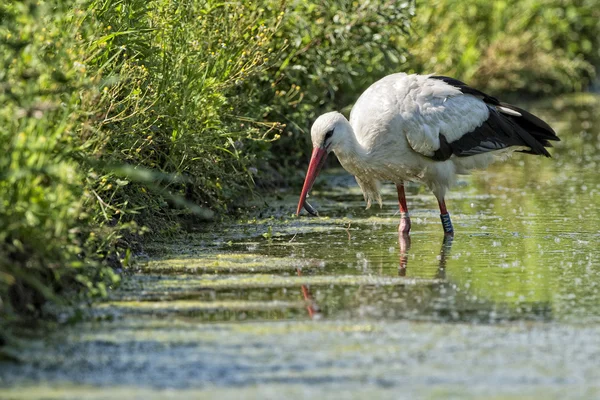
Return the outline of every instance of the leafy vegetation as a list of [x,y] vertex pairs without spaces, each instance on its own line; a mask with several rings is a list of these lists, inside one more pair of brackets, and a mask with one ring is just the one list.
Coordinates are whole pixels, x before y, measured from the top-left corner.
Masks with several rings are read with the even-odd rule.
[[523,1],[511,0],[490,2],[483,0],[470,1],[458,0],[436,0],[432,2],[419,2],[413,26],[414,34],[410,36],[408,45],[413,55],[410,64],[413,71],[443,73],[463,80],[493,92],[516,92],[530,94],[557,93],[584,90],[595,76],[595,70],[600,64],[600,8],[595,0],[566,1],[562,0],[527,0]]
[[101,139],[95,136],[90,125],[97,96],[97,77],[86,72],[86,64],[89,57],[83,39],[95,26],[84,23],[84,12],[59,3],[38,5],[34,2],[15,2],[0,5],[0,147],[2,154],[0,161],[0,312],[7,317],[17,312],[36,314],[46,299],[60,300],[57,296],[65,288],[84,288],[89,295],[104,295],[107,287],[119,281],[111,266],[111,260],[127,253],[125,248],[118,249],[118,232],[127,226],[101,224],[99,220],[96,181],[98,173],[75,160],[76,152],[94,153],[101,144]]
[[447,73],[494,90],[523,90],[533,93],[582,89],[593,76],[593,65],[599,64],[598,11],[586,0],[567,5],[553,0],[550,5],[534,0],[490,3],[441,0],[433,7],[420,3],[416,10],[413,1],[246,1],[90,0],[26,0],[0,3],[0,148],[4,155],[0,160],[0,315],[8,319],[20,314],[38,315],[46,299],[58,301],[70,292],[101,296],[119,280],[113,269],[129,264],[131,247],[142,233],[167,234],[183,223],[194,224],[230,213],[243,204],[256,186],[276,185],[283,171],[293,177],[306,159],[309,124],[319,112],[347,107],[366,86],[383,75],[400,70]]

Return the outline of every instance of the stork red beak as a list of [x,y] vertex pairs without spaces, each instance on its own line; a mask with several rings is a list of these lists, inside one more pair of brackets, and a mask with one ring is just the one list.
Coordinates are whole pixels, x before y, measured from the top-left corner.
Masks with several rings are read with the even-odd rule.
[[320,170],[324,164],[327,157],[327,151],[323,148],[314,148],[312,153],[311,158],[301,194],[297,209],[296,215],[298,215],[305,204],[308,193],[311,189],[315,180]]

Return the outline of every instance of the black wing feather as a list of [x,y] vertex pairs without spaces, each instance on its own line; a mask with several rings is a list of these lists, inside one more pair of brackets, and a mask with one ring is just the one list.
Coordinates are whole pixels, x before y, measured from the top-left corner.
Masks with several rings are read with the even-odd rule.
[[[448,142],[444,135],[440,133],[440,148],[434,154],[432,158],[439,161],[447,160],[453,155],[464,157],[503,149],[514,146],[525,146],[530,148],[522,151],[526,153],[551,157],[545,147],[551,147],[550,140],[556,141],[560,140],[552,128],[545,122],[531,113],[512,105],[501,102],[497,99],[467,85],[459,80],[443,76],[431,76],[432,79],[438,79],[461,90],[462,93],[474,96],[482,100],[489,106],[489,118],[478,127],[452,142]],[[497,107],[503,107],[518,112],[521,116],[512,115],[500,112]]]
[[441,80],[450,85],[460,89],[462,93],[472,95],[479,98],[485,102],[489,104],[500,105],[499,100],[492,96],[487,95],[487,94],[469,86],[463,82],[457,79],[449,77],[443,76],[430,76],[430,78],[435,79]]

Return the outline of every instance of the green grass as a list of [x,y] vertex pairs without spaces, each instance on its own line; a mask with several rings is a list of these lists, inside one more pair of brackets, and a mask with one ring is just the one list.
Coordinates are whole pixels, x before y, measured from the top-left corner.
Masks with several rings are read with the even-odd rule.
[[106,294],[107,287],[119,282],[111,267],[119,263],[114,261],[128,252],[117,244],[118,232],[124,227],[104,225],[97,220],[97,201],[92,183],[95,172],[75,160],[74,153],[92,153],[100,144],[100,140],[87,132],[96,92],[97,77],[85,71],[88,57],[84,36],[95,27],[84,25],[85,12],[61,3],[14,2],[0,6],[0,104],[0,148],[2,152],[0,159],[0,316],[11,319],[17,314],[38,315],[44,302],[49,299],[60,301],[67,291],[80,288],[90,296]]

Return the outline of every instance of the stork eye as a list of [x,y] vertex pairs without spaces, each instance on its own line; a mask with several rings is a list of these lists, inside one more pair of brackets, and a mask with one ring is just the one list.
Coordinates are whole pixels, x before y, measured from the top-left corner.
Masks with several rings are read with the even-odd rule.
[[334,130],[332,130],[334,129],[330,130],[325,134],[325,138],[324,141],[327,141],[333,134]]

